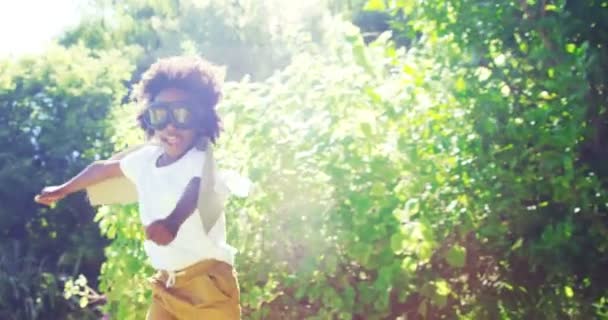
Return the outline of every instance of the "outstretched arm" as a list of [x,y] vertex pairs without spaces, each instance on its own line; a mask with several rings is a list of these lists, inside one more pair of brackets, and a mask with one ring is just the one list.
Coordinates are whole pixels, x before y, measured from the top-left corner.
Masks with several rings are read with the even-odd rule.
[[155,221],[146,227],[146,234],[147,238],[160,245],[166,245],[173,241],[179,229],[183,223],[196,209],[198,202],[198,197],[201,179],[199,177],[195,177],[190,180],[171,214],[163,219]]
[[60,200],[70,194],[84,189],[94,184],[113,177],[118,177],[123,175],[118,160],[106,160],[104,161],[97,161],[88,166],[70,180],[61,185],[45,187],[35,198],[36,202],[46,205],[50,205],[55,202]]

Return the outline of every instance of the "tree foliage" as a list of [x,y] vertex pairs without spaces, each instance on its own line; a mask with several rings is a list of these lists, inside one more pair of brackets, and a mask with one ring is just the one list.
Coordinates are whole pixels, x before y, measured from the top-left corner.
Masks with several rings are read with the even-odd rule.
[[[237,260],[245,319],[515,319],[608,318],[607,266],[608,230],[608,121],[606,88],[608,69],[607,37],[608,1],[485,1],[481,0],[417,1],[328,1],[330,12],[345,11],[362,30],[337,19],[319,29],[320,24],[301,28],[308,35],[270,38],[274,60],[255,48],[269,25],[253,2],[238,1],[230,5],[208,2],[135,1],[107,6],[102,16],[67,33],[61,43],[75,48],[57,51],[93,69],[71,81],[65,61],[7,72],[0,79],[9,130],[5,136],[18,139],[20,159],[35,159],[37,145],[21,124],[35,117],[56,141],[60,124],[71,123],[69,118],[39,118],[30,99],[36,96],[13,85],[26,74],[36,74],[25,82],[44,86],[45,97],[97,97],[112,107],[90,123],[99,128],[62,139],[68,146],[72,138],[88,158],[143,141],[133,121],[136,105],[115,103],[127,91],[117,83],[133,79],[155,57],[186,52],[202,53],[234,70],[220,107],[225,129],[217,150],[220,167],[241,171],[255,183],[250,198],[230,200],[227,209],[229,241],[240,250]],[[107,296],[106,312],[119,319],[142,319],[151,296],[145,278],[152,273],[141,247],[142,233],[134,206],[99,208],[95,220],[109,241],[98,287]],[[137,67],[131,75],[103,70],[129,70],[110,61],[107,49],[116,48]],[[49,169],[25,167],[10,179],[49,174]],[[233,45],[244,49],[237,54],[255,58],[241,65],[225,52]],[[103,131],[95,143],[79,138]],[[19,207],[7,207],[5,224]],[[64,157],[74,146],[51,154]],[[46,221],[44,215],[26,221]],[[81,82],[92,84],[79,92]],[[253,80],[241,75],[254,74]]]
[[105,244],[96,225],[90,221],[95,213],[82,196],[70,198],[53,209],[43,208],[33,202],[33,197],[45,185],[57,184],[73,175],[93,160],[107,156],[111,150],[106,142],[111,134],[111,128],[105,119],[112,105],[118,104],[125,91],[123,84],[130,74],[130,65],[115,52],[94,56],[91,51],[80,47],[69,49],[54,46],[44,57],[25,57],[17,61],[0,61],[0,129],[0,138],[4,143],[0,158],[0,224],[1,237],[0,266],[0,319],[38,319],[49,313],[62,317],[75,307],[61,297],[61,275],[75,275],[81,272],[94,277],[103,258],[98,249]]
[[[502,38],[466,42],[466,21],[486,21],[468,11],[471,20],[456,19],[441,11],[447,6],[395,8],[409,12],[408,27],[415,35],[411,48],[395,48],[384,35],[367,47],[357,32],[337,25],[325,48],[295,56],[290,66],[263,82],[230,83],[223,106],[227,135],[221,142],[224,164],[244,171],[256,182],[256,192],[249,200],[231,202],[230,236],[241,251],[238,262],[247,318],[393,318],[404,314],[411,318],[534,318],[589,317],[603,315],[605,296],[603,249],[589,250],[590,245],[605,242],[606,178],[580,158],[581,153],[600,127],[589,126],[587,73],[589,52],[565,43],[558,54],[548,52],[542,39],[531,39],[523,46],[537,55],[511,51],[523,49],[502,47]],[[443,26],[440,18],[451,19],[462,28]],[[522,8],[515,7],[503,15],[511,17]],[[490,27],[485,32],[497,36]]]
[[239,79],[247,74],[258,80],[268,76],[277,68],[284,66],[288,63],[294,44],[298,42],[298,29],[302,27],[302,12],[296,14],[288,9],[296,4],[287,5],[279,1],[236,1],[229,3],[222,1],[124,1],[118,2],[94,1],[88,19],[64,35],[61,40],[62,44],[68,46],[80,43],[91,49],[102,50],[110,48],[130,50],[137,67],[134,79],[159,57],[184,53],[201,54],[215,63],[227,66],[227,75],[229,79]]

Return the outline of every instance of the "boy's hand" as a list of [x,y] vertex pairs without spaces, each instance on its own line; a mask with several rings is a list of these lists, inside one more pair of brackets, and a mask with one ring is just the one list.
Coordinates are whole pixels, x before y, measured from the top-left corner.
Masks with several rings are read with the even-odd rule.
[[68,193],[63,186],[51,186],[43,188],[39,195],[35,196],[34,200],[38,203],[49,206],[58,201],[64,198]]
[[157,244],[163,246],[167,245],[175,239],[176,233],[164,219],[160,220],[157,220],[153,222],[145,228],[146,237]]

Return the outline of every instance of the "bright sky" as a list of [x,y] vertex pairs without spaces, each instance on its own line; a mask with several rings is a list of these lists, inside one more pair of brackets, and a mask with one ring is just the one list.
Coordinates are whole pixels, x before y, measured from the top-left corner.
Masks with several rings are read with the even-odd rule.
[[[62,33],[66,28],[77,24],[80,18],[80,14],[90,0],[0,0],[0,58],[11,56],[15,57],[23,54],[40,52],[56,37]],[[318,6],[321,0],[308,0],[302,3],[285,0],[266,0],[282,8],[282,15],[292,19]]]
[[26,53],[40,52],[46,46],[67,27],[77,24],[79,17],[79,10],[84,0],[5,0],[0,2],[0,58],[8,56],[17,56]]

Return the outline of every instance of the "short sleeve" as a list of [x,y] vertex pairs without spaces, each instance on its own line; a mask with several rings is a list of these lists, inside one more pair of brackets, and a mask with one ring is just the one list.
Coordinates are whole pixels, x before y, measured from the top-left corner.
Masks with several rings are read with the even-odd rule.
[[139,180],[144,169],[146,165],[152,161],[151,156],[153,152],[154,146],[145,146],[128,154],[121,159],[119,164],[122,172],[128,179],[135,183]]

